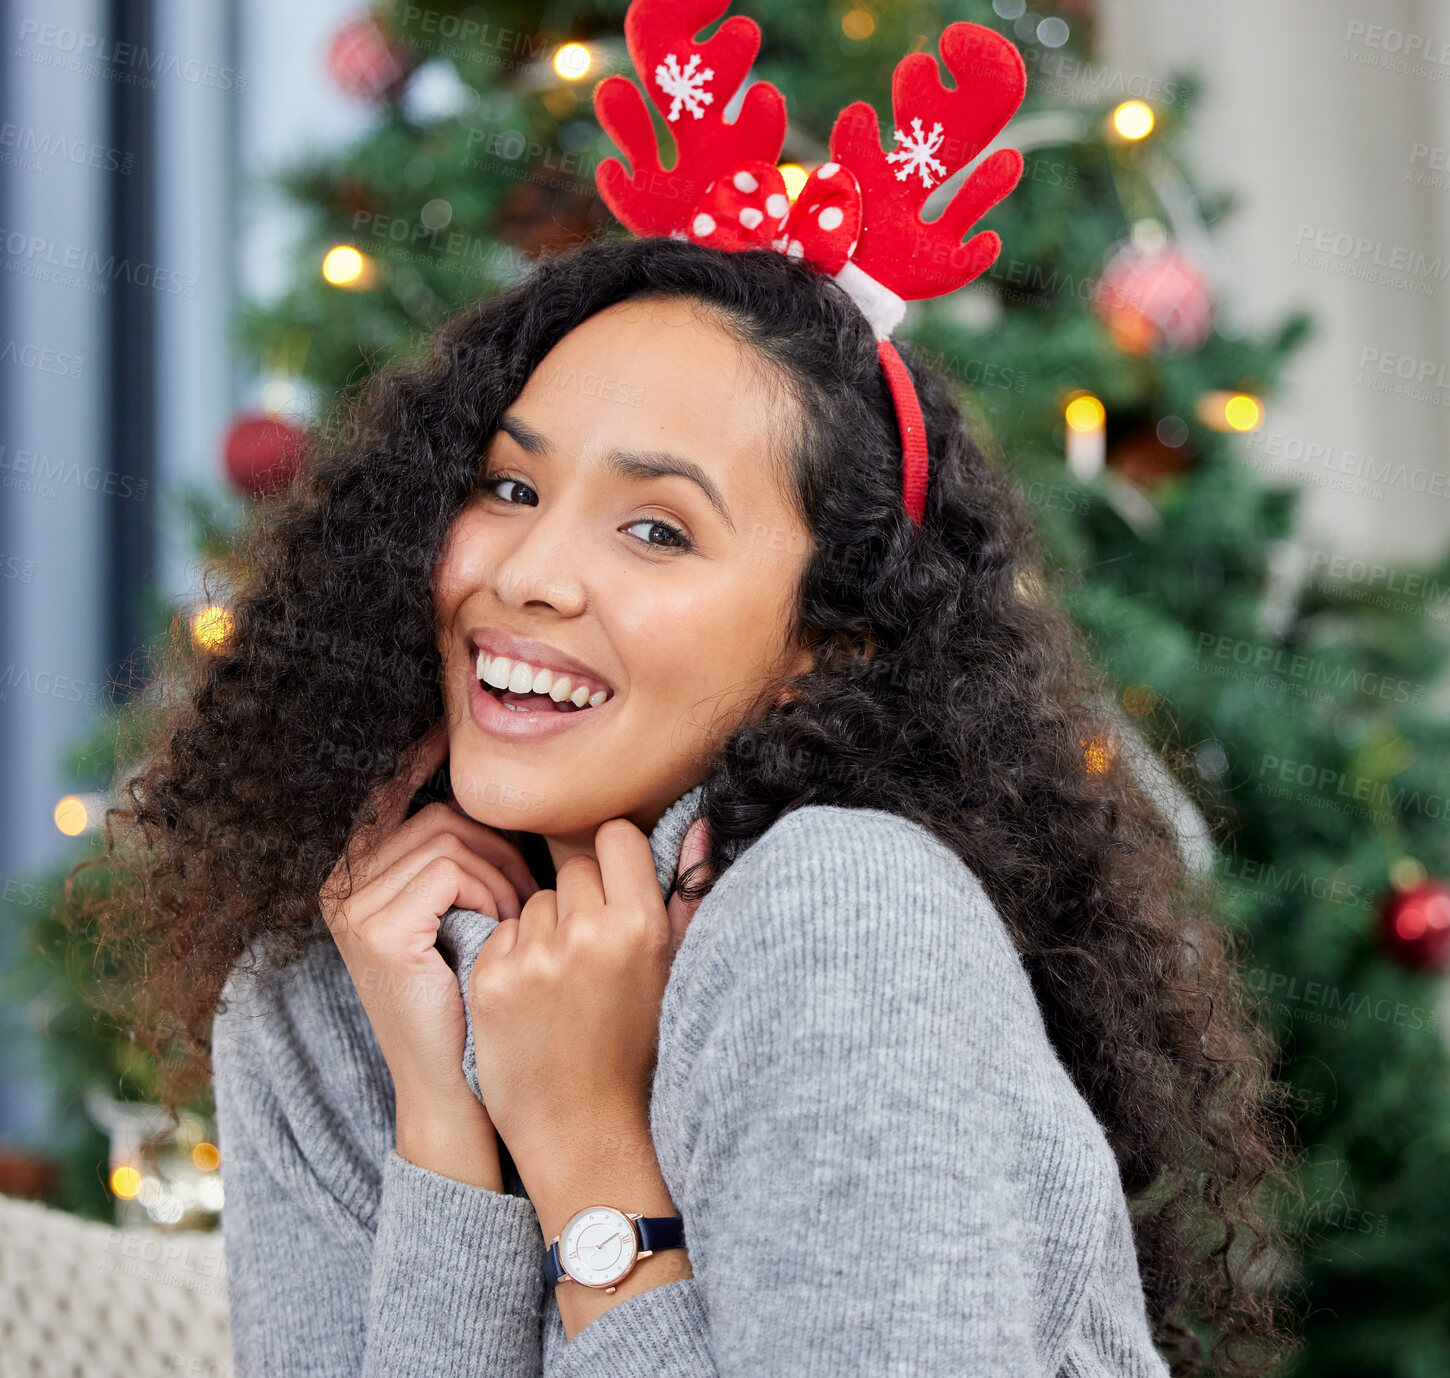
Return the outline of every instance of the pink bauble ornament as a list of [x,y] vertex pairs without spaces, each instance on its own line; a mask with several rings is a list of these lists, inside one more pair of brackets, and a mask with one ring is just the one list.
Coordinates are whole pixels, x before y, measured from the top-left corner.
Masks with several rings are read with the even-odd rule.
[[1175,243],[1149,248],[1128,240],[1110,254],[1091,299],[1092,309],[1108,326],[1118,347],[1132,353],[1187,351],[1201,345],[1212,329],[1214,308],[1211,285],[1203,269]]
[[327,50],[326,65],[330,76],[340,89],[360,99],[376,102],[392,98],[399,92],[416,65],[416,58],[409,48],[393,40],[370,13],[366,13],[344,23],[336,32]]

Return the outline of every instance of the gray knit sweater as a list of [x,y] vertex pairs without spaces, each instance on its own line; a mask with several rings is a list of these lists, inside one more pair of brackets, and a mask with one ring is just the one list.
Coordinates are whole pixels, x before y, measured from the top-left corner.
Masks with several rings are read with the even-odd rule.
[[[223,1218],[238,1374],[454,1378],[778,1378],[831,1374],[832,1378],[1162,1378],[1169,1370],[1152,1345],[1119,1169],[1101,1128],[1050,1044],[1029,981],[1000,916],[971,870],[923,827],[882,810],[809,804],[783,816],[729,868],[697,911],[673,964],[662,1007],[650,1122],[664,1180],[684,1219],[693,1275],[630,1296],[566,1341],[552,1289],[543,1282],[541,1228],[515,1173],[500,1193],[454,1181],[405,1161],[393,1149],[393,1084],[337,949],[327,941],[267,983],[235,968],[214,1024],[213,1053],[226,1201]],[[673,803],[649,835],[663,892],[673,875],[700,786]],[[446,915],[442,944],[462,979],[494,921],[461,909]]]

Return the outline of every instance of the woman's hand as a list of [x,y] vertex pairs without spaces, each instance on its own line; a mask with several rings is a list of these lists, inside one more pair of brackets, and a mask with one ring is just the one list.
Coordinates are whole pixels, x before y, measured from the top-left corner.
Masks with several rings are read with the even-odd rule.
[[[555,890],[541,889],[526,901],[518,918],[503,919],[482,947],[470,977],[468,997],[474,1022],[478,1079],[483,1098],[532,1198],[550,1182],[575,1181],[603,1156],[651,1154],[649,1105],[661,1003],[674,953],[697,907],[677,897],[664,905],[647,837],[632,823],[622,818],[605,821],[595,833],[595,858],[582,853],[568,858],[559,866]],[[705,855],[705,825],[701,819],[688,832],[679,862],[681,870]]]
[[[355,835],[319,895],[322,912],[355,985],[393,1079],[396,1094],[398,1151],[402,1156],[450,1176],[502,1189],[493,1125],[464,1080],[462,1064],[466,1027],[457,976],[434,945],[442,914],[455,905],[516,922],[521,910],[520,893],[530,897],[537,888],[518,849],[492,830],[442,803],[430,804],[408,819],[406,809],[417,790],[448,756],[447,724],[440,718],[414,748],[410,762],[378,790],[379,821]],[[350,895],[341,894],[349,872],[353,879]]]

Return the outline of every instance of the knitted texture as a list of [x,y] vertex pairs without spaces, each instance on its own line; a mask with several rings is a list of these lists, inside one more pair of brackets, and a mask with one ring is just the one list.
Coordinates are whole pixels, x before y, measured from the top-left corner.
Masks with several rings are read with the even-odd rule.
[[[911,1375],[916,1378],[1164,1378],[1169,1369],[1153,1349],[1117,1160],[1048,1038],[1027,975],[1000,916],[971,870],[925,828],[886,811],[811,804],[785,815],[733,863],[700,906],[675,957],[663,1000],[650,1123],[664,1181],[684,1220],[693,1275],[627,1297],[567,1341],[542,1269],[543,1238],[516,1173],[501,1194],[443,1178],[399,1159],[393,1147],[393,1086],[338,953],[323,943],[264,987],[238,965],[214,1026],[213,1051],[227,1198],[224,1219],[238,1373],[488,1375],[492,1378],[708,1378],[712,1375]],[[662,886],[673,873],[696,800],[682,797],[649,836]],[[477,955],[478,925],[449,923],[460,971]]]
[[[465,1078],[474,1095],[483,1103],[478,1084],[473,1025],[467,998],[469,978],[480,949],[497,924],[495,917],[463,908],[452,908],[440,918],[437,946],[458,974],[464,1001],[466,1032],[463,1065]],[[667,895],[686,832],[694,820],[703,786],[697,784],[676,800],[657,821],[650,840],[662,896]]]

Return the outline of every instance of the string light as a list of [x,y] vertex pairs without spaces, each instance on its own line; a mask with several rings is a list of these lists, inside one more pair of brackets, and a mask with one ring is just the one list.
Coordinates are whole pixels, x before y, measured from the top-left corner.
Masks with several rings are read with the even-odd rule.
[[1106,416],[1105,408],[1100,399],[1090,394],[1082,393],[1075,396],[1066,406],[1064,415],[1068,426],[1075,430],[1086,431],[1098,429],[1104,425]]
[[1085,480],[1101,472],[1105,464],[1106,450],[1105,426],[1106,410],[1100,399],[1090,393],[1080,390],[1070,396],[1064,408],[1064,418],[1066,425],[1066,462],[1072,473]]
[[63,797],[56,803],[53,814],[55,825],[62,834],[72,837],[78,836],[85,831],[89,818],[89,812],[83,799],[74,793]]
[[1416,888],[1426,880],[1428,873],[1424,865],[1416,858],[1406,855],[1397,859],[1390,867],[1390,881],[1395,889],[1405,891]]
[[1090,741],[1080,738],[1080,743],[1084,749],[1084,759],[1089,774],[1101,774],[1106,772],[1111,764],[1114,754],[1112,744],[1106,738],[1099,736]]
[[1241,392],[1218,390],[1205,393],[1196,405],[1197,416],[1207,426],[1217,431],[1242,433],[1256,430],[1262,425],[1265,413],[1263,405],[1257,397]]
[[858,41],[863,41],[871,36],[874,31],[876,24],[874,17],[868,10],[857,7],[846,12],[841,19],[841,28],[846,37]]
[[1229,399],[1225,404],[1225,421],[1236,431],[1250,431],[1258,427],[1262,416],[1262,408],[1257,399],[1245,394],[1239,394]]
[[796,199],[808,179],[808,174],[802,166],[794,163],[779,164],[779,170],[785,183],[788,198],[792,201]]
[[110,1178],[110,1184],[113,1194],[121,1199],[130,1200],[135,1199],[141,1190],[142,1182],[142,1175],[135,1167],[123,1164],[113,1169]]
[[198,611],[191,620],[190,631],[193,642],[202,650],[217,651],[224,647],[232,635],[234,620],[228,608],[216,605],[210,605]]
[[1122,700],[1125,710],[1134,717],[1145,717],[1152,712],[1157,702],[1157,695],[1150,686],[1129,686],[1123,691]]
[[361,290],[371,286],[375,278],[376,270],[371,259],[352,245],[340,244],[330,249],[323,259],[322,272],[324,279],[331,285],[352,290]]
[[1152,108],[1140,100],[1131,100],[1120,103],[1109,116],[1112,128],[1121,139],[1132,142],[1140,141],[1153,131],[1156,121]]
[[574,42],[563,44],[555,53],[553,63],[554,70],[563,79],[572,81],[582,78],[588,71],[592,63],[592,54],[585,45]]

